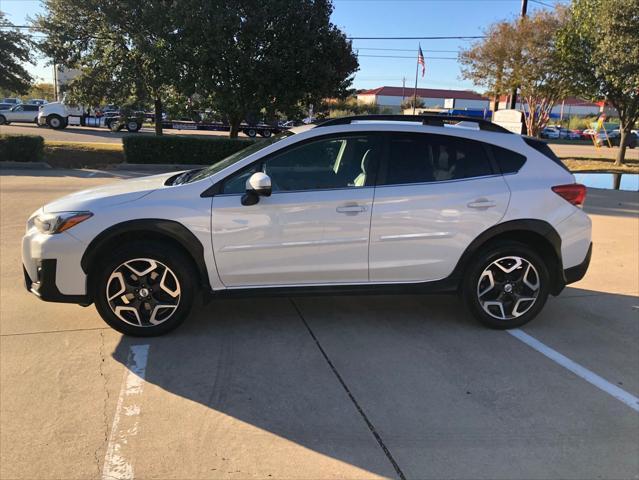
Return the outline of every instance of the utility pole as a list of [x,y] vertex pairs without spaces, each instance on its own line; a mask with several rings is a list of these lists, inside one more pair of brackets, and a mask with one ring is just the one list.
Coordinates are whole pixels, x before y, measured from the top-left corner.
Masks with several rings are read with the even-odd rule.
[[404,103],[405,99],[405,87],[406,77],[404,76],[402,80],[403,83],[402,88],[402,103]]
[[[518,87],[514,87],[511,93],[510,98],[509,106],[508,108],[512,109],[516,109],[517,97],[517,93]],[[521,19],[525,18],[527,14],[527,10],[528,0],[522,0],[521,5]]]

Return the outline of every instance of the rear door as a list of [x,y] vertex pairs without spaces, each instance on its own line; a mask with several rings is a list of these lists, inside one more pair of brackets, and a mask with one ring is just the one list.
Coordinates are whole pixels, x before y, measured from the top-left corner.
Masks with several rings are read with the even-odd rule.
[[370,257],[370,281],[375,282],[413,282],[443,279],[451,273],[466,247],[482,232],[500,221],[507,209],[510,193],[502,175],[497,172],[483,143],[455,136],[414,133],[390,133],[388,153],[382,162],[371,222]]
[[[375,181],[376,160],[380,155],[382,142],[379,135],[358,134],[354,135],[333,135],[315,139],[274,154],[232,175],[224,181],[221,192],[212,199],[212,240],[216,264],[222,282],[229,287],[353,283],[368,282],[368,258],[369,232]],[[256,205],[244,206],[240,202],[248,177],[259,170],[271,176],[272,196],[262,197]]]

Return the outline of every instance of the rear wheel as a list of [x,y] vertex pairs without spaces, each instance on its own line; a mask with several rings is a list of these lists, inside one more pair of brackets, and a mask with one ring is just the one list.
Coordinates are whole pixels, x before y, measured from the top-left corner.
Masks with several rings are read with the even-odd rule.
[[95,276],[94,287],[94,298],[97,310],[107,324],[122,333],[134,336],[156,336],[169,332],[181,324],[189,314],[193,301],[196,275],[192,268],[190,259],[180,250],[169,245],[159,244],[132,243],[114,252],[98,269]]
[[243,131],[245,132],[244,133],[251,138],[255,138],[257,134],[257,131],[254,129],[247,129]]
[[269,138],[272,134],[271,130],[267,129],[265,129],[260,132],[260,135],[265,138]]
[[4,125],[9,123],[6,121],[6,117],[2,115],[0,115],[0,125]]
[[533,319],[542,309],[547,299],[550,279],[547,266],[536,252],[525,245],[517,242],[502,242],[493,245],[480,252],[470,267],[464,281],[463,292],[465,303],[477,319],[488,327],[499,329],[507,329],[519,327]]

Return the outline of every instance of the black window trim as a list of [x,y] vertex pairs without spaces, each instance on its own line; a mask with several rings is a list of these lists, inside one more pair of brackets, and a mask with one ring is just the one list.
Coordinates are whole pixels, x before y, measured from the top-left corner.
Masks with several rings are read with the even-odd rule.
[[274,156],[278,155],[313,142],[332,138],[359,137],[369,135],[381,137],[381,145],[382,149],[381,161],[377,161],[372,171],[372,175],[371,184],[360,187],[335,187],[319,189],[291,190],[277,192],[273,192],[272,195],[280,194],[306,192],[315,192],[345,190],[362,190],[368,188],[376,188],[380,166],[387,154],[388,143],[383,132],[372,130],[366,131],[339,132],[315,136],[292,144],[286,147],[279,149],[252,162],[236,170],[214,184],[203,192],[199,197],[228,196],[240,196],[243,194],[237,193],[222,193],[224,182],[234,175],[244,170],[265,162]]

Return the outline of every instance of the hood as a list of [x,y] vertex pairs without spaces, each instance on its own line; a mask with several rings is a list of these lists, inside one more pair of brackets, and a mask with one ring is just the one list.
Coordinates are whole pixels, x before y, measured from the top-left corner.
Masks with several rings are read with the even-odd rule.
[[170,172],[162,174],[114,182],[110,184],[76,192],[44,205],[43,210],[48,213],[68,211],[74,211],[91,210],[91,207],[98,204],[100,208],[131,202],[143,197],[160,188],[173,188],[164,184],[167,179],[175,175],[180,172]]

